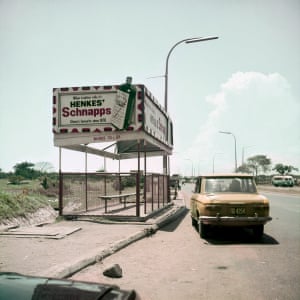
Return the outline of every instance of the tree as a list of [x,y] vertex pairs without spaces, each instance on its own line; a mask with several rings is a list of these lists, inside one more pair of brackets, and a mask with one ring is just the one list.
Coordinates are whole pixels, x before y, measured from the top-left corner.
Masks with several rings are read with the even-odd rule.
[[40,172],[41,173],[53,172],[54,170],[54,169],[53,165],[49,162],[39,162],[34,165],[34,169]]
[[244,164],[246,163],[242,164],[242,165],[238,167],[237,172],[246,173],[251,173],[251,169],[248,164]]
[[283,175],[291,173],[293,170],[296,171],[298,171],[298,168],[295,167],[290,165],[284,165],[281,163],[277,163],[279,164],[276,164],[272,170],[276,170],[279,174]]
[[247,166],[255,172],[255,175],[256,177],[261,169],[263,172],[267,172],[270,168],[271,164],[271,159],[269,158],[265,155],[257,155],[247,159]]
[[33,163],[27,162],[23,162],[17,164],[13,167],[15,171],[15,175],[23,177],[25,179],[34,179],[38,177],[39,176],[39,172],[38,172],[33,169],[34,165]]

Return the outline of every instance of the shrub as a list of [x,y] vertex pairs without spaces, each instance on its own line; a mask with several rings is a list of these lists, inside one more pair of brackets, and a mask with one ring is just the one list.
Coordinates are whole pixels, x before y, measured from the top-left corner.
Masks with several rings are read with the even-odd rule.
[[21,184],[21,183],[24,178],[21,176],[17,175],[13,175],[9,177],[9,183],[12,184],[17,185]]
[[42,184],[42,186],[45,190],[49,188],[49,185],[47,176],[44,176],[42,179],[41,186]]

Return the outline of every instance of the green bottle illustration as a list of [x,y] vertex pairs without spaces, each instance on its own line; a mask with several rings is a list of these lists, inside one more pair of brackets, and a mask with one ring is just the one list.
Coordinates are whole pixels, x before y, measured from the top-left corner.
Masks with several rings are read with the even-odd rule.
[[132,117],[134,109],[136,94],[136,88],[132,84],[132,77],[126,77],[126,83],[120,85],[116,95],[115,102],[112,112],[112,124],[117,128],[121,130],[127,129],[130,124]]

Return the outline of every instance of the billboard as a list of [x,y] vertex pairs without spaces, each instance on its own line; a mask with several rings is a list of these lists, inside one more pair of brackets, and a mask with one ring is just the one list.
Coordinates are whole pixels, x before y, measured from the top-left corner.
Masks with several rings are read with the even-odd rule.
[[146,95],[144,99],[144,127],[145,131],[149,133],[151,135],[164,142],[167,141],[168,125],[168,118],[158,106],[150,97]]
[[57,88],[53,88],[53,123],[54,143],[56,146],[72,144],[81,144],[105,141],[120,140],[129,140],[138,138],[147,139],[147,136],[151,137],[169,147],[172,147],[172,123],[167,113],[144,85],[125,85],[98,86]]
[[111,124],[115,127],[120,130],[126,129],[133,120],[131,120],[133,114],[134,106],[135,96],[130,100],[130,94],[115,88],[108,91],[95,91],[95,88],[89,86],[89,91],[71,90],[67,88],[63,89],[55,89],[53,98],[58,101],[57,106],[57,111],[58,113],[55,119],[59,128],[64,127],[68,128],[76,126],[77,127],[98,127],[107,124]]

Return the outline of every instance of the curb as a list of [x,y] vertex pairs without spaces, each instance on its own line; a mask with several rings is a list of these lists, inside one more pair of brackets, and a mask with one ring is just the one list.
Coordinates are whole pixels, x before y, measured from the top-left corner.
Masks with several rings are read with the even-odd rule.
[[75,262],[71,265],[61,265],[57,268],[56,266],[45,271],[41,276],[47,277],[62,278],[67,278],[90,265],[103,260],[104,259],[120,250],[137,241],[153,234],[161,228],[168,224],[172,222],[184,213],[187,209],[183,206],[175,206],[166,214],[158,218],[155,223],[151,225],[147,228],[139,231],[122,240],[116,242],[111,246],[109,248],[96,250],[95,252],[80,258]]

